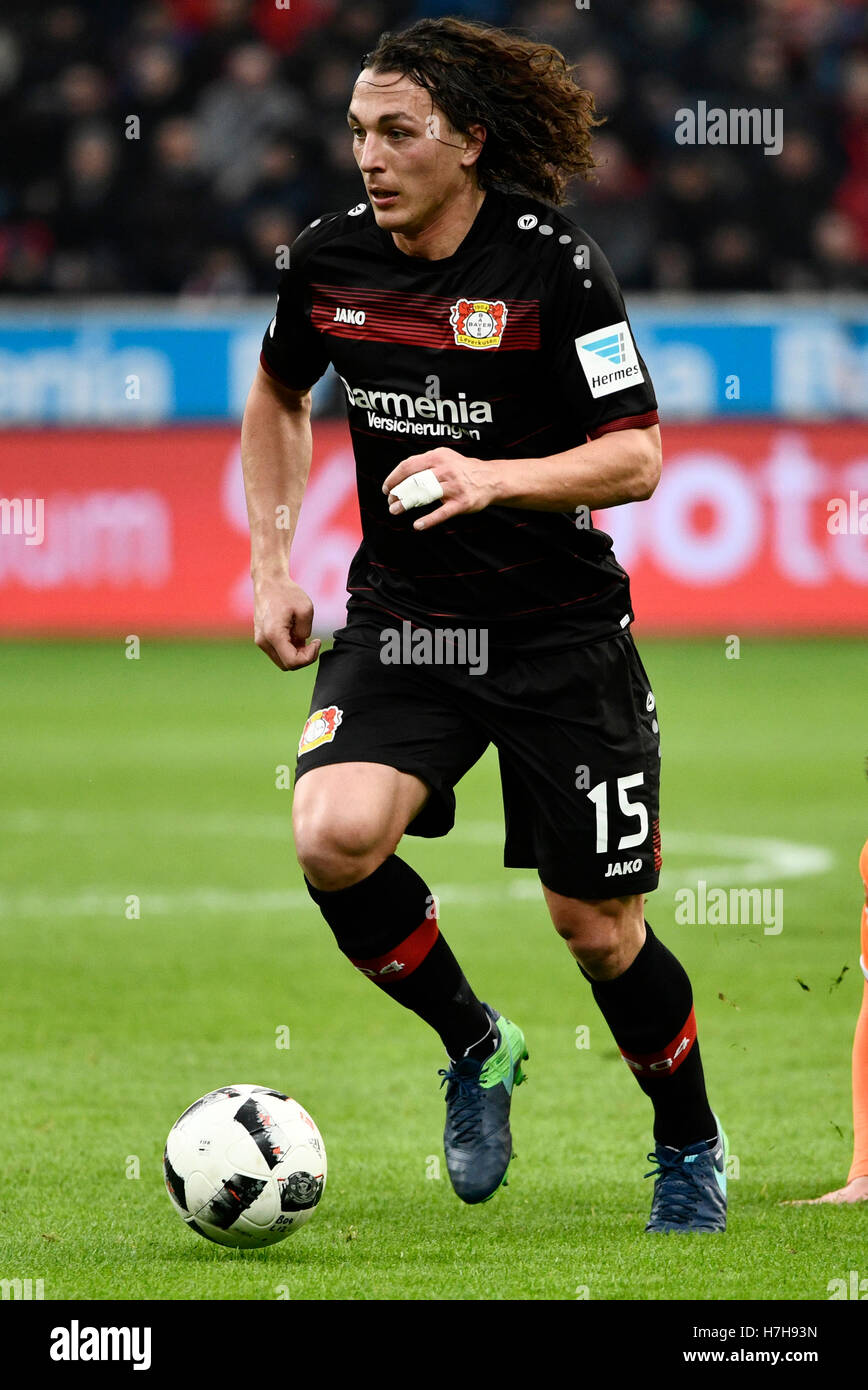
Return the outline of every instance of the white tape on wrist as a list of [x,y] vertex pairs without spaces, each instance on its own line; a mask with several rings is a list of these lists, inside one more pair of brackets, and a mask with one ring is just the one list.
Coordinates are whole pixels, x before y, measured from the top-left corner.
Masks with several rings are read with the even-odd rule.
[[392,489],[392,493],[400,500],[406,510],[426,505],[443,497],[443,489],[433,469],[425,469],[411,475]]

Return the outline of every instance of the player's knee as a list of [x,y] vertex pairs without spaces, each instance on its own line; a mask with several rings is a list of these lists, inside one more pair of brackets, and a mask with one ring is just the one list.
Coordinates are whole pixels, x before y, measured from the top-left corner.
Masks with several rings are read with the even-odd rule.
[[576,961],[594,978],[606,978],[612,973],[620,958],[622,951],[621,937],[610,924],[598,924],[594,926],[587,925],[556,928]]
[[297,858],[308,880],[323,891],[335,891],[359,881],[372,873],[394,849],[394,845],[385,842],[383,827],[373,815],[361,808],[342,808],[315,805],[294,811],[293,823]]
[[644,930],[641,899],[615,899],[589,903],[576,899],[562,899],[553,902],[550,897],[549,905],[554,926],[579,964],[594,979],[610,979],[624,972],[641,948]]

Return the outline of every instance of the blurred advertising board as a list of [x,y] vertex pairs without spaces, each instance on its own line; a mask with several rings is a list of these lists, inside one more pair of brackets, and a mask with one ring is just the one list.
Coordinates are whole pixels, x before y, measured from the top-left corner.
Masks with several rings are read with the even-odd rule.
[[[15,431],[2,441],[0,513],[0,633],[137,634],[144,632],[229,633],[251,631],[252,590],[237,427],[223,426],[126,430]],[[616,554],[631,576],[638,630],[659,632],[854,631],[868,629],[868,440],[862,427],[852,423],[796,425],[730,423],[665,426],[663,478],[652,500],[597,513],[594,521],[614,537]],[[328,633],[343,622],[346,571],[359,536],[353,460],[345,424],[316,422],[313,465],[295,543],[293,573],[315,602],[317,632]]]
[[[200,307],[139,305],[121,301],[116,310],[22,306],[0,312],[0,425],[126,426],[239,420],[256,367],[263,334],[273,313],[273,300],[264,300],[230,310],[203,303]],[[762,416],[796,420],[868,417],[868,299],[858,296],[795,304],[747,295],[734,300],[661,302],[638,294],[628,299],[635,336],[649,368],[664,418],[669,422],[717,418],[737,421]],[[314,389],[315,413],[342,413],[341,388],[331,368]]]

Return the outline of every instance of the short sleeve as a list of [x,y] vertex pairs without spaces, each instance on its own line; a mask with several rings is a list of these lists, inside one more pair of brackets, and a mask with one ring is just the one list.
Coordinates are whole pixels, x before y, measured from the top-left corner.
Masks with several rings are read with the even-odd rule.
[[322,377],[331,360],[323,336],[312,327],[310,319],[311,299],[309,285],[308,268],[311,256],[312,235],[307,227],[290,247],[290,265],[280,276],[276,312],[264,335],[260,359],[263,369],[282,384],[295,390],[306,390]]
[[647,427],[658,422],[657,403],[648,370],[636,346],[619,285],[605,256],[593,240],[579,233],[588,252],[578,259],[566,249],[550,284],[543,311],[543,348],[552,385],[589,439],[617,429]]

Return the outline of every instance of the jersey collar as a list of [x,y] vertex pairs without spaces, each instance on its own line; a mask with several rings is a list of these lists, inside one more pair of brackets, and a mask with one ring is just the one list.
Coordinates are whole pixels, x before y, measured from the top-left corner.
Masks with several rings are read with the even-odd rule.
[[503,196],[495,189],[489,189],[468,232],[454,253],[448,257],[431,260],[406,254],[398,249],[390,232],[378,226],[377,230],[385,253],[392,259],[412,267],[420,272],[435,271],[448,268],[462,260],[484,240],[498,219],[500,201]]

